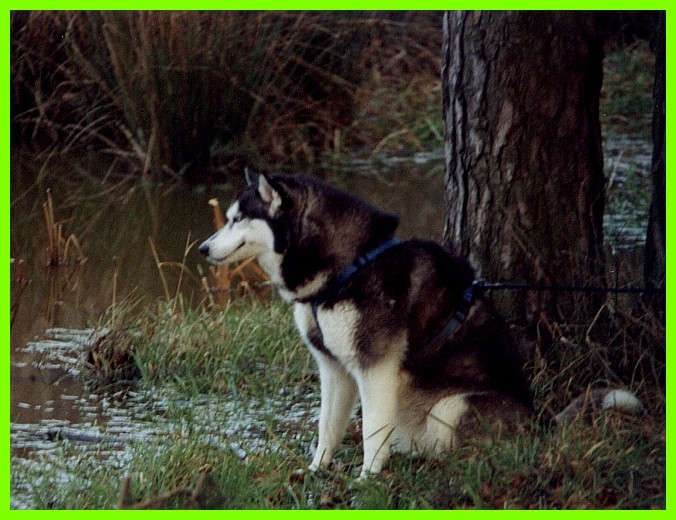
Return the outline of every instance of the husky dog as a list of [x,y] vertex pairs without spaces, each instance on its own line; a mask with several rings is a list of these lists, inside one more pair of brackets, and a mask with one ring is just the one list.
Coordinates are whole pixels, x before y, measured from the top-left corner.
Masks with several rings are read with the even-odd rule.
[[[455,256],[435,243],[416,239],[401,242],[394,237],[399,219],[313,177],[253,175],[247,172],[247,186],[227,211],[228,224],[198,247],[211,263],[235,262],[255,255],[284,299],[293,303],[296,326],[318,364],[321,388],[318,445],[309,469],[313,471],[329,464],[343,437],[357,396],[361,400],[364,452],[362,477],[380,472],[392,450],[439,454],[482,432],[488,424],[493,428],[513,428],[533,415],[533,402],[528,380],[507,328],[473,284],[474,272],[465,259]],[[605,392],[587,396],[604,407],[636,407],[634,394]]]

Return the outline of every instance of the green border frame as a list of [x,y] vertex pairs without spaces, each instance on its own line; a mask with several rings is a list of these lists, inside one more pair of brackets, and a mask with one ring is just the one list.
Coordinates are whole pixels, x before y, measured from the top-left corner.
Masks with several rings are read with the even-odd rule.
[[[289,10],[326,9],[327,4],[309,0],[269,0],[265,1],[221,0],[196,0],[190,3],[176,0],[149,0],[134,2],[126,0],[95,2],[88,0],[64,0],[57,2],[22,0],[3,2],[7,8],[0,22],[0,32],[7,35],[2,47],[0,68],[9,71],[9,10],[38,10],[61,9],[83,10],[100,8],[139,10],[149,9],[164,10],[185,8],[188,4],[192,10],[251,9]],[[421,0],[414,2],[375,0],[366,1],[341,0],[328,5],[335,10],[380,10],[415,9],[422,10],[477,9],[590,10],[666,10],[669,19],[669,10],[666,1],[647,1],[571,0],[543,4],[529,0],[518,0],[507,2],[484,0],[454,2],[438,0]],[[10,143],[9,108],[10,82],[6,81],[0,88],[5,101],[0,108],[0,119],[4,120],[0,150],[0,161],[3,166],[0,187],[3,197],[9,204],[2,211],[2,247],[10,258],[9,211],[10,185],[9,147]],[[11,269],[9,263],[4,263],[2,293],[0,314],[6,316],[1,332],[8,351],[10,347],[9,332],[10,284]],[[435,511],[417,512],[393,511],[386,515],[419,515],[438,518],[445,514],[478,516],[499,514],[513,517],[529,513],[518,511],[502,511],[498,513],[486,511]],[[278,518],[316,515],[317,511],[256,511],[224,512],[210,511],[197,514],[211,516],[224,514],[251,517],[262,515]],[[667,76],[666,105],[671,108],[675,90],[670,89],[674,58],[673,34],[667,23]],[[604,516],[625,517],[638,514],[633,511],[586,512],[582,511],[537,511],[537,515],[583,515],[587,518],[600,513]],[[41,511],[9,511],[9,472],[4,471],[7,510],[13,515],[44,515]],[[667,510],[650,512],[651,516],[668,514],[674,501],[673,485],[666,485]],[[674,151],[674,122],[667,117],[666,148]],[[348,512],[326,511],[325,515],[346,515],[373,518],[374,511],[352,511]],[[6,363],[2,369],[2,383],[8,397],[10,390],[10,364]],[[667,441],[667,483],[671,484],[674,474],[671,461],[673,452]],[[9,436],[2,438],[5,467],[9,470],[10,455]],[[667,204],[667,252],[670,244],[669,226],[674,215],[674,208]],[[96,515],[142,514],[147,517],[154,512],[131,512],[95,511]],[[675,192],[669,171],[669,158],[667,158],[667,200]],[[50,518],[73,514],[77,515],[92,514],[88,511],[72,512],[48,512]],[[673,377],[667,377],[667,403],[672,401]],[[667,318],[674,308],[673,299],[667,291]],[[5,399],[1,405],[4,416],[9,418],[9,399]],[[675,358],[673,349],[667,349],[667,364],[671,366]],[[673,332],[667,331],[667,345],[674,345]],[[180,511],[161,512],[173,516],[186,514]],[[668,272],[673,272],[669,255],[666,262]],[[667,440],[673,428],[667,420]]]

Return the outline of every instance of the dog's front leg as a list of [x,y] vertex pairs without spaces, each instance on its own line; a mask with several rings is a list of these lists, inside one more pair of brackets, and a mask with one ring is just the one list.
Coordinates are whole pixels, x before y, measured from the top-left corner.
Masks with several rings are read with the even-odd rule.
[[316,452],[309,469],[314,472],[320,467],[325,466],[329,464],[345,433],[357,392],[357,386],[351,375],[347,373],[339,363],[319,352],[314,352],[319,367],[321,391],[321,398],[318,443]]
[[363,370],[358,380],[362,407],[364,455],[363,467],[360,478],[364,480],[368,475],[379,473],[389,458],[397,404],[399,363],[386,362],[374,365]]

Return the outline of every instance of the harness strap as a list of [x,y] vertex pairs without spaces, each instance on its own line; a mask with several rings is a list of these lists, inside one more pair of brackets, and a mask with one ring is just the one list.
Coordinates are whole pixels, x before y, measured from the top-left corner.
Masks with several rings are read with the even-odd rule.
[[467,317],[474,302],[474,288],[479,284],[475,281],[464,290],[461,302],[458,308],[447,323],[424,347],[425,351],[433,352],[441,349],[446,340],[455,334]]
[[[353,264],[341,273],[332,285],[310,300],[312,313],[321,335],[317,317],[318,307],[324,303],[338,292],[342,286],[360,270],[386,251],[402,242],[399,238],[392,238],[378,247],[365,254],[358,257]],[[467,317],[475,300],[474,287],[482,287],[482,281],[474,281],[464,290],[460,304],[445,326],[424,346],[424,350],[433,352],[442,348],[447,339],[456,333]]]
[[310,302],[313,316],[318,325],[317,316],[318,307],[327,301],[331,297],[336,294],[343,285],[362,268],[374,260],[380,255],[391,248],[401,243],[401,240],[395,237],[387,241],[381,245],[365,254],[360,256],[346,269],[340,274],[332,285],[313,298]]

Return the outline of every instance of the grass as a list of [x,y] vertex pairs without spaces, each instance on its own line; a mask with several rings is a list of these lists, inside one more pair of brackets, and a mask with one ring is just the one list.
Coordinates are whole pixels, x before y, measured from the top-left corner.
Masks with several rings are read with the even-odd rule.
[[[307,168],[348,151],[374,157],[384,152],[398,154],[441,148],[443,139],[440,78],[441,14],[437,12],[75,12],[11,12],[11,98],[13,142],[41,152],[64,154],[94,149],[113,155],[125,171],[144,177],[185,179],[200,182],[220,181],[246,164],[259,168],[292,169]],[[612,38],[607,45],[600,113],[604,132],[631,133],[650,138],[654,57],[645,41],[638,40],[628,46]]]
[[[363,483],[356,481],[361,457],[361,424],[355,417],[336,457],[337,467],[311,475],[303,470],[309,462],[309,447],[316,434],[315,412],[318,406],[318,381],[310,355],[297,336],[289,307],[278,300],[256,302],[239,299],[218,310],[184,306],[181,302],[161,301],[153,308],[128,314],[118,311],[117,324],[131,336],[133,353],[142,376],[137,389],[169,402],[162,413],[167,433],[150,439],[138,439],[127,446],[123,463],[103,462],[97,457],[84,457],[66,443],[47,469],[20,465],[12,467],[12,489],[32,488],[35,508],[109,508],[118,505],[124,484],[127,507],[150,501],[155,507],[195,507],[190,495],[201,475],[208,473],[208,485],[200,489],[199,503],[213,508],[352,509],[571,509],[592,508],[645,509],[665,507],[665,424],[663,388],[647,377],[630,385],[643,397],[648,412],[639,418],[611,414],[558,429],[534,428],[535,432],[512,438],[486,440],[458,449],[454,453],[428,460],[396,454],[381,476]],[[537,361],[531,364],[539,407],[559,410],[588,384],[602,380],[617,383],[619,376],[610,369],[611,348],[595,345],[594,353],[579,357],[589,343],[562,350],[559,370]],[[232,430],[237,410],[258,410],[244,430]],[[295,418],[290,411],[295,404],[305,408],[305,414]],[[210,403],[206,414],[200,403]],[[606,360],[600,363],[589,363],[597,358]]]
[[642,40],[638,40],[626,48],[616,46],[609,49],[604,62],[604,73],[603,86],[601,94],[600,116],[604,132],[609,130],[616,133],[637,135],[647,140],[651,138],[651,124],[653,108],[654,54],[649,48],[648,43]]
[[[137,496],[147,496],[167,488],[167,482],[188,484],[194,480],[197,468],[210,467],[226,506],[241,508],[451,509],[464,508],[493,509],[542,509],[641,508],[664,507],[663,480],[650,463],[660,463],[664,458],[663,447],[657,442],[628,433],[626,427],[620,428],[604,422],[587,432],[569,430],[556,434],[545,434],[534,441],[522,439],[509,443],[476,446],[461,450],[450,457],[428,462],[397,456],[380,478],[365,483],[355,482],[350,473],[326,471],[317,475],[298,473],[304,461],[284,451],[268,452],[245,463],[230,454],[188,444],[168,450],[158,457],[155,449],[148,450],[138,462],[147,467],[174,468],[158,482],[137,483]],[[358,454],[349,452],[353,462]]]
[[43,205],[43,209],[48,238],[48,244],[49,266],[57,266],[68,263],[70,259],[70,252],[73,248],[77,257],[76,261],[79,263],[85,261],[85,259],[76,236],[72,234],[67,238],[64,237],[63,224],[56,221],[55,216],[53,198],[50,190],[47,190],[46,196],[47,200]]
[[[262,395],[276,395],[282,385],[288,384],[283,375],[304,373],[310,369],[310,360],[295,333],[294,326],[286,309],[281,306],[257,304],[254,308],[243,311],[244,302],[231,303],[225,310],[214,314],[202,309],[183,308],[178,314],[161,302],[155,310],[148,310],[137,325],[143,331],[135,350],[141,353],[138,362],[144,380],[155,385],[173,384],[190,393],[229,393],[234,396]],[[303,391],[302,380],[297,382],[302,387],[293,387],[294,391]]]
[[[364,483],[356,481],[350,471],[324,471],[314,475],[300,470],[308,461],[298,455],[299,444],[289,442],[284,446],[241,460],[232,450],[214,447],[201,442],[196,434],[159,443],[139,443],[131,448],[134,454],[127,466],[131,473],[129,495],[133,504],[165,495],[178,487],[192,487],[203,472],[210,472],[214,487],[207,497],[212,508],[257,509],[482,509],[648,509],[665,507],[664,439],[635,424],[621,426],[604,421],[600,424],[556,433],[547,433],[533,439],[474,446],[435,461],[424,461],[396,456],[380,477]],[[35,498],[35,508],[71,509],[110,508],[118,503],[125,472],[93,460],[82,459],[76,469],[78,476],[65,485],[59,481],[59,468],[53,468],[51,473],[18,477],[26,483],[32,478],[40,478]],[[342,458],[354,466],[359,457],[358,446],[343,449]],[[186,502],[176,502],[172,508],[186,508]],[[15,485],[18,476],[14,470],[12,477]]]

